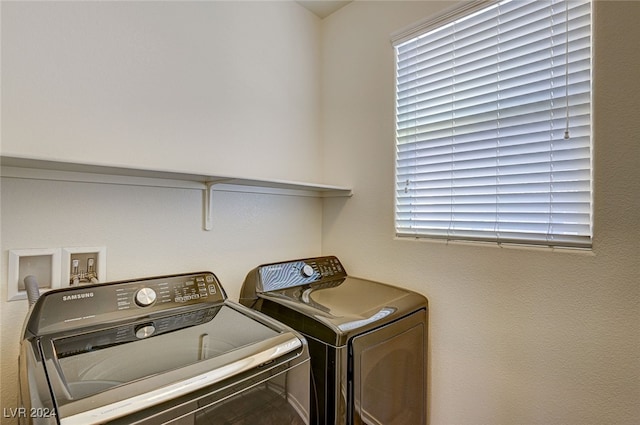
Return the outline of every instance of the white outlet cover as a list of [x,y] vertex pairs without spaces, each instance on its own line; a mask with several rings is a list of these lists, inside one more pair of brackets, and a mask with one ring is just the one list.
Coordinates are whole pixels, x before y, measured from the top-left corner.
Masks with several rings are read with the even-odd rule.
[[70,267],[71,258],[72,254],[96,254],[97,266],[96,272],[100,283],[106,282],[106,246],[99,246],[97,247],[72,247],[62,248],[62,275],[61,279],[62,287],[68,287],[71,276]]
[[27,275],[32,274],[38,279],[40,285],[45,285],[39,289],[42,292],[52,289],[60,288],[61,249],[57,248],[36,248],[30,249],[9,250],[8,279],[8,301],[22,300],[27,298],[26,291],[20,288],[20,283]]

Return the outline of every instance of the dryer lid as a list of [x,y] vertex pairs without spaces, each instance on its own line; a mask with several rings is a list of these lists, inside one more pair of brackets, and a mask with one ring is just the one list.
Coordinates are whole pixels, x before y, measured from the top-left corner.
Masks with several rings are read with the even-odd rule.
[[[347,338],[350,334],[361,333],[369,329],[374,328],[427,306],[427,299],[421,295],[411,291],[381,283],[352,277],[316,284],[305,285],[261,294],[260,297],[278,303],[287,309],[292,310],[320,323],[331,330],[335,334],[338,341]],[[315,337],[313,326],[306,326],[300,331]],[[294,324],[288,323],[292,327],[299,329]],[[327,332],[325,328],[317,332]]]

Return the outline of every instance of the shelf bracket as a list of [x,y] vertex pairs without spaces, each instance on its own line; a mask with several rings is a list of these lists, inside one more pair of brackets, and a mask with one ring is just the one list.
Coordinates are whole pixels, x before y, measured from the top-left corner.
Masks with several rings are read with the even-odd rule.
[[208,231],[212,230],[213,224],[213,186],[218,182],[206,182],[204,190],[204,230]]

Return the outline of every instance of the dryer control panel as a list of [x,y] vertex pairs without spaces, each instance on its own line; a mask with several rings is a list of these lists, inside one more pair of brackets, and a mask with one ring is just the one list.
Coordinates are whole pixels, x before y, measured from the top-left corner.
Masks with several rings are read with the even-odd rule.
[[326,256],[265,265],[258,267],[259,282],[258,289],[259,292],[267,292],[315,283],[335,280],[345,278],[347,274],[339,260],[334,256]]

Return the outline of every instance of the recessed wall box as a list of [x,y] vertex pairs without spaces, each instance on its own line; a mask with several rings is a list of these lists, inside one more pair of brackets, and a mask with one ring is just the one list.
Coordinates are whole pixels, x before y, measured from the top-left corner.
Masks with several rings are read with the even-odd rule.
[[29,275],[35,276],[38,282],[41,292],[61,287],[60,282],[61,252],[59,248],[45,248],[41,249],[31,249],[9,250],[8,281],[8,301],[27,299],[24,283],[24,278]]
[[61,283],[63,287],[74,286],[85,284],[97,283],[106,281],[106,247],[75,247],[62,249],[62,278]]

